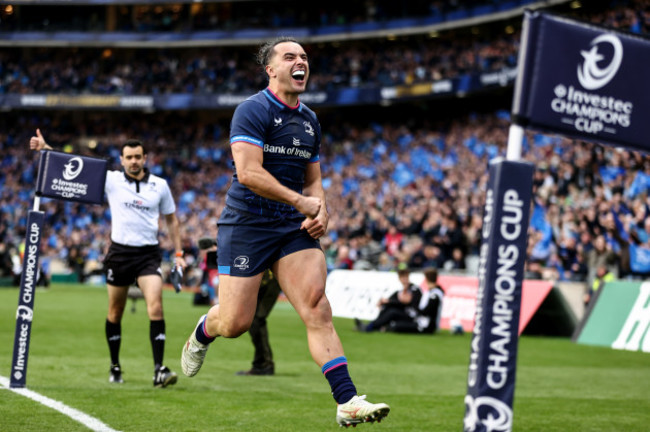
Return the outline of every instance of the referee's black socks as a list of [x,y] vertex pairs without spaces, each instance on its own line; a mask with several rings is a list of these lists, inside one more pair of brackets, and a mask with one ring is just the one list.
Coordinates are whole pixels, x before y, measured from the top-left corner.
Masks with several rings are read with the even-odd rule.
[[121,340],[121,323],[113,323],[106,319],[105,329],[106,337],[108,343],[112,365],[119,365],[119,355]]
[[160,320],[150,320],[150,339],[152,347],[154,364],[156,368],[160,367],[163,363],[164,351],[166,335],[165,334],[165,323],[164,319]]

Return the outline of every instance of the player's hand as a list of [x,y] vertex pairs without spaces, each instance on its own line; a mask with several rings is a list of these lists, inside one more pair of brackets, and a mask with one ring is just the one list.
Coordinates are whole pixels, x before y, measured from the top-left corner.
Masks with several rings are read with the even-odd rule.
[[39,151],[45,148],[47,144],[44,139],[40,131],[40,129],[36,129],[36,136],[31,137],[30,142],[30,149],[33,150]]
[[325,235],[328,226],[329,216],[327,212],[323,206],[315,217],[308,217],[303,221],[301,225],[301,229],[305,229],[312,238],[317,239]]
[[303,221],[301,225],[301,229],[306,229],[309,234],[312,238],[317,239],[321,237],[325,234],[326,230],[327,223],[323,221],[323,218],[319,216],[315,218],[307,218]]
[[308,218],[315,218],[319,214],[321,207],[322,203],[320,198],[307,196],[302,196],[299,203],[295,208]]

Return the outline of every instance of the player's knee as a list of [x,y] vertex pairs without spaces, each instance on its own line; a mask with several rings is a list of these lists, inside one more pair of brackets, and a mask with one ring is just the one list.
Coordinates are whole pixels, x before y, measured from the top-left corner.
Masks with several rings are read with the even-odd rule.
[[307,325],[308,324],[320,326],[328,324],[332,322],[332,314],[331,307],[327,298],[323,295],[322,297],[318,298],[315,302],[311,304],[308,312],[306,316]]
[[248,330],[250,323],[246,323],[238,321],[231,322],[222,324],[220,331],[219,330],[220,335],[226,338],[237,338]]
[[321,307],[325,303],[329,305],[327,298],[325,294],[325,288],[324,284],[318,284],[311,287],[310,286],[309,306],[315,309]]
[[221,336],[227,338],[236,338],[242,335],[247,330],[243,330],[239,328],[226,327],[228,328],[223,329],[221,333]]

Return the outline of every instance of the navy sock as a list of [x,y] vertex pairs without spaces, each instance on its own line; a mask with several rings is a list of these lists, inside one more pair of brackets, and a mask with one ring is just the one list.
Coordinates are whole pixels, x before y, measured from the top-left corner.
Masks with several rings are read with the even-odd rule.
[[119,364],[119,354],[121,342],[121,323],[113,323],[106,319],[105,328],[105,333],[109,348],[112,366]]
[[353,397],[358,394],[349,374],[348,370],[346,357],[342,356],[328,362],[322,367],[322,371],[331,386],[333,397],[338,404],[342,404],[348,402]]
[[206,315],[201,322],[201,324],[196,327],[195,335],[197,340],[201,343],[206,345],[211,343],[217,338],[208,335],[206,330],[205,327],[205,322],[207,318],[207,316]]
[[153,354],[153,358],[155,367],[157,368],[161,366],[163,362],[164,351],[166,335],[165,334],[165,320],[150,320],[150,338]]

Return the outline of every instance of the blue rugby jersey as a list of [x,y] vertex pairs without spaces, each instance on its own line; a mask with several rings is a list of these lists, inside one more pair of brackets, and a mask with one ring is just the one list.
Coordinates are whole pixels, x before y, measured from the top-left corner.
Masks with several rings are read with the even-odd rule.
[[[295,107],[289,107],[267,88],[244,101],[236,109],[231,122],[230,143],[243,142],[263,148],[263,167],[269,172],[283,185],[301,194],[304,185],[306,168],[308,163],[318,162],[321,138],[321,130],[315,113],[301,102]],[[302,217],[300,213],[291,205],[268,199],[256,194],[239,182],[233,161],[234,172],[232,183],[227,193],[226,204],[234,208],[267,217],[287,218]]]

